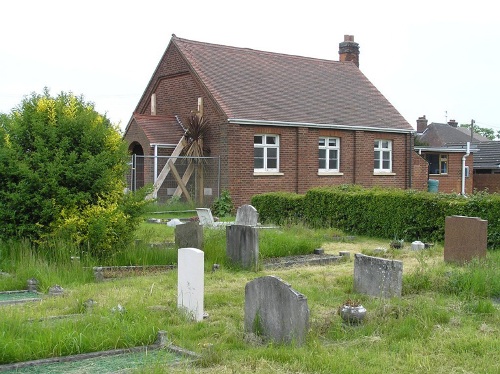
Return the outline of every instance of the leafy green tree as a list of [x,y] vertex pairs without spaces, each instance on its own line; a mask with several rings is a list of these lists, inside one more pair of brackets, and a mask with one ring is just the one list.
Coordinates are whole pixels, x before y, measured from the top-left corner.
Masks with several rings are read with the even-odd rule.
[[[94,109],[93,103],[85,102],[83,97],[77,97],[69,93],[62,93],[53,98],[46,88],[42,95],[33,93],[9,114],[0,115],[0,219],[0,239],[17,238],[27,238],[33,241],[43,240],[54,234],[69,236],[83,246],[93,245],[92,252],[99,255],[102,250],[109,250],[116,243],[125,239],[119,235],[133,231],[127,224],[132,224],[140,213],[140,201],[124,195],[127,148],[116,126],[112,125],[107,117],[100,114]],[[107,244],[100,249],[96,236],[106,240]]]
[[[490,140],[495,140],[495,137],[496,138],[500,139],[500,131],[498,131],[496,135],[494,129],[484,127],[480,127],[476,125],[474,125],[474,133],[481,135],[485,137]],[[461,124],[460,127],[463,127],[469,129],[471,128],[471,124]]]

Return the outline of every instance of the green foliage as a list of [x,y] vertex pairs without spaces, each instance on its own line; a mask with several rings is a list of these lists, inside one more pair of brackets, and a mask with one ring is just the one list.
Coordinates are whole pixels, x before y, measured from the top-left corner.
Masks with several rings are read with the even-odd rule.
[[304,195],[284,192],[273,192],[269,193],[254,195],[251,200],[251,204],[256,208],[259,213],[259,218],[262,223],[274,223],[279,225],[286,224],[292,224],[301,222],[303,218],[304,199]]
[[[498,131],[495,135],[495,130],[491,128],[482,127],[474,125],[473,126],[472,124],[474,133],[481,135],[485,137],[490,140],[495,140],[495,138],[500,138],[500,131]],[[460,128],[461,127],[469,129],[471,128],[471,124],[460,124]]]
[[140,213],[134,210],[141,205],[132,196],[124,196],[124,173],[126,169],[127,149],[117,127],[112,125],[106,117],[96,112],[93,104],[71,94],[62,93],[53,98],[46,88],[41,96],[34,93],[9,114],[0,118],[0,218],[0,239],[25,238],[38,242],[52,236],[54,232],[60,234],[68,228],[78,243],[84,245],[96,254],[121,245],[132,238],[133,224]]
[[304,195],[284,193],[267,193],[252,197],[252,204],[258,209],[261,220],[279,223],[291,221],[301,221],[312,227],[334,227],[346,232],[374,237],[395,238],[406,240],[443,241],[445,218],[452,215],[461,215],[480,218],[488,221],[488,245],[493,248],[500,246],[500,194],[479,193],[466,197],[460,195],[422,192],[411,190],[372,188],[365,188],[355,185],[342,185],[334,187],[322,187],[311,189]]
[[232,200],[228,190],[223,190],[220,196],[213,203],[211,209],[214,215],[218,217],[225,217],[231,214],[234,208]]

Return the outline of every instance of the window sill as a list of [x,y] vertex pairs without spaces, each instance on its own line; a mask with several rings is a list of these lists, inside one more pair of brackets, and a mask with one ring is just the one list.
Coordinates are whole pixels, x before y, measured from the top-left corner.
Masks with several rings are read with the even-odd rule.
[[345,173],[339,172],[332,172],[318,171],[318,176],[343,176],[344,174]]
[[397,173],[389,172],[374,172],[373,175],[376,176],[395,176],[396,174]]
[[447,173],[437,174],[431,174],[430,172],[429,176],[438,176],[436,177],[441,176],[448,176],[448,174]]
[[254,172],[254,176],[283,176],[284,174],[285,173],[277,172]]

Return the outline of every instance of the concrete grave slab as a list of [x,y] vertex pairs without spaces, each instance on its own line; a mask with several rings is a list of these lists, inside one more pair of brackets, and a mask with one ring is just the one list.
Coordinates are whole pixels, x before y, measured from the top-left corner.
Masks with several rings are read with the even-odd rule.
[[302,345],[305,341],[309,325],[309,310],[306,297],[302,294],[292,289],[290,285],[284,282],[280,278],[273,276],[266,276],[256,279],[246,284],[245,289],[245,332],[254,333],[276,342],[281,343]]

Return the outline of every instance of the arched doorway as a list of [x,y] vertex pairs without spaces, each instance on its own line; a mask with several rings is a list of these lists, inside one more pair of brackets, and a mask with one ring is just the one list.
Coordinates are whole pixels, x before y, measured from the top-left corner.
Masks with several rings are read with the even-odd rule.
[[131,190],[135,191],[143,187],[144,187],[144,151],[141,145],[137,142],[132,142],[129,147],[129,151],[132,155],[131,176]]

